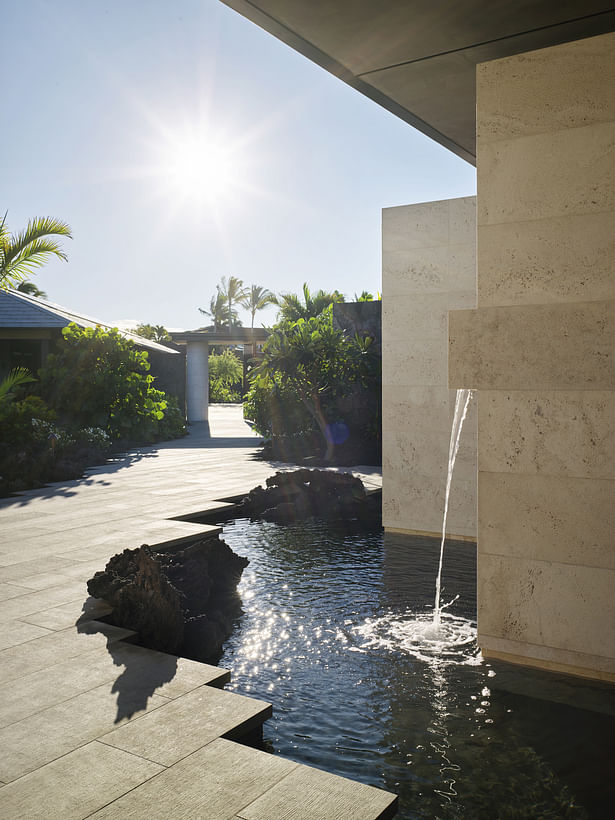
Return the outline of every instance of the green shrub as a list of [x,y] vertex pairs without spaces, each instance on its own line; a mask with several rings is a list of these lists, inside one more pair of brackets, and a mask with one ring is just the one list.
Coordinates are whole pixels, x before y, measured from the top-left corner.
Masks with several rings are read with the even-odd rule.
[[69,430],[57,424],[56,415],[39,396],[30,395],[23,399],[0,403],[0,428],[2,432],[0,443],[0,495],[29,488],[36,488],[48,482],[78,477],[86,467],[102,459],[110,443],[108,435],[99,428]]
[[[147,353],[139,349],[115,329],[106,331],[99,327],[82,329],[73,324],[62,330],[63,337],[56,351],[48,356],[39,373],[41,395],[55,411],[65,426],[72,429],[101,428],[114,440],[127,440],[139,443],[151,442],[161,437],[174,437],[185,433],[185,425],[176,405],[171,405],[166,395],[153,387],[154,378],[148,373],[150,368]],[[163,425],[165,414],[169,417]]]
[[241,402],[241,394],[240,389],[243,378],[243,365],[240,359],[229,349],[225,349],[221,355],[213,353],[208,357],[209,373],[209,401],[213,403],[220,402]]
[[266,375],[262,374],[252,376],[249,390],[244,399],[244,417],[253,423],[255,431],[266,438],[274,436],[294,436],[312,432],[317,429],[314,421],[298,397],[296,391],[282,380],[278,374]]
[[285,439],[284,448],[293,451],[314,440],[311,434],[318,429],[325,460],[332,461],[335,457],[360,458],[361,451],[369,452],[371,458],[377,458],[381,440],[381,377],[380,356],[371,337],[349,337],[333,326],[331,306],[316,316],[295,321],[282,321],[275,325],[263,348],[263,361],[254,369],[244,414],[254,422],[257,431],[274,439]]

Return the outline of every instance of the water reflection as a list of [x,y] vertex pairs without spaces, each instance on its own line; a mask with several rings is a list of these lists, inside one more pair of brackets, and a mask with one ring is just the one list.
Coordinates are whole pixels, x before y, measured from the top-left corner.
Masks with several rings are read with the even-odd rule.
[[[275,715],[265,726],[266,741],[279,754],[397,792],[400,796],[399,818],[420,818],[596,818],[612,816],[613,787],[607,774],[613,751],[615,720],[597,709],[591,713],[592,696],[583,701],[584,709],[531,697],[504,669],[481,660],[475,641],[475,547],[470,544],[448,544],[443,579],[444,596],[460,596],[443,616],[444,637],[430,635],[438,544],[428,540],[383,539],[382,533],[344,533],[313,524],[289,527],[240,521],[224,526],[224,538],[237,552],[251,558],[240,585],[244,611],[220,661],[233,671],[232,689],[272,701]],[[530,694],[538,688],[530,682]]]

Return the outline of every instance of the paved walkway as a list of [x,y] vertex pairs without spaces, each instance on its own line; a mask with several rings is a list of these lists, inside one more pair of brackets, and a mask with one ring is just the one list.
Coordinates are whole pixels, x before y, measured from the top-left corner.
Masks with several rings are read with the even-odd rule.
[[[0,817],[76,820],[83,818],[243,818],[247,820],[346,818],[371,820],[393,815],[393,795],[240,745],[234,741],[259,726],[272,712],[269,704],[222,690],[230,674],[224,670],[131,645],[132,632],[95,621],[109,611],[103,602],[88,598],[85,581],[123,548],[189,537],[211,528],[171,518],[220,506],[220,500],[245,493],[274,472],[277,465],[254,459],[257,440],[242,420],[240,407],[210,407],[210,425],[193,425],[189,437],[131,453],[88,472],[87,477],[0,501]],[[380,474],[359,470],[368,485],[379,486]]]

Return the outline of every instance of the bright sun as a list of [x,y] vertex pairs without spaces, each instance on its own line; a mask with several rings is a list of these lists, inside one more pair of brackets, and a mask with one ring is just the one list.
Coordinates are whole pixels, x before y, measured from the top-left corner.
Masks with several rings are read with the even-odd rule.
[[235,176],[236,164],[233,160],[232,151],[222,146],[206,140],[190,140],[174,146],[174,152],[165,169],[170,184],[177,189],[178,193],[191,197],[210,199],[226,194],[238,181]]
[[178,205],[218,207],[231,204],[237,198],[238,190],[246,185],[246,167],[241,144],[204,131],[198,132],[168,134],[163,143],[158,146],[154,172],[162,185],[161,193],[171,197]]

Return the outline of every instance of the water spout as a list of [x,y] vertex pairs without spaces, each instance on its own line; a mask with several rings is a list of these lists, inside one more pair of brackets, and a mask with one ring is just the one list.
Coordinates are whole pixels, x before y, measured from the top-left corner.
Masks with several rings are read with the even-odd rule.
[[436,582],[433,623],[435,628],[440,629],[441,615],[443,609],[451,605],[455,599],[446,604],[442,605],[440,601],[441,593],[441,580],[449,500],[453,471],[459,446],[461,432],[473,391],[468,389],[457,389],[455,408],[450,438],[446,487],[442,529],[442,536],[440,550],[439,567]]

